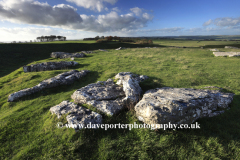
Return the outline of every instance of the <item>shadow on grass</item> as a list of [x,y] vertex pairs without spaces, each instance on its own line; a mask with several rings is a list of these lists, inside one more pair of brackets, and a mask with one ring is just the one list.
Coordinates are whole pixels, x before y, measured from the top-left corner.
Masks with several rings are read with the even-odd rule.
[[236,43],[232,44],[220,45],[208,45],[204,46],[204,50],[206,48],[225,48],[225,46],[229,46],[238,47],[239,49],[240,45],[238,44],[234,44]]
[[[227,154],[231,153],[231,149],[228,145],[233,141],[237,142],[235,143],[240,143],[240,128],[236,127],[236,125],[240,120],[239,114],[240,112],[240,95],[235,95],[233,101],[230,105],[231,110],[225,110],[225,113],[219,116],[208,118],[201,118],[196,121],[200,125],[200,129],[177,129],[175,132],[171,129],[164,130],[162,129],[150,131],[149,129],[145,129],[141,134],[148,134],[153,133],[155,136],[154,142],[160,141],[160,137],[167,136],[172,138],[168,139],[168,143],[164,148],[164,144],[159,144],[149,147],[152,149],[146,150],[149,157],[154,159],[158,150],[161,150],[161,154],[166,153],[166,155],[170,155],[168,151],[174,148],[186,148],[185,150],[190,153],[184,153],[189,156],[192,151],[192,146],[194,142],[198,142],[204,150],[212,149],[209,143],[218,143],[223,146]],[[128,129],[88,129],[82,130],[76,133],[71,140],[76,142],[81,136],[81,145],[79,145],[74,149],[74,153],[78,158],[87,159],[93,159],[98,158],[102,151],[107,154],[115,155],[116,157],[123,156],[126,158],[129,158],[131,153],[123,152],[130,148],[135,148],[143,145],[140,138],[141,136],[139,131],[131,131],[127,128]],[[136,123],[139,124],[144,124],[138,121],[133,113],[130,113],[126,108],[119,113],[111,117],[103,116],[103,124],[129,124],[129,117],[135,117]],[[100,144],[101,146],[104,140],[106,150],[100,151]],[[226,158],[226,155],[222,155],[216,152],[215,156],[219,158]],[[148,86],[153,88],[158,87],[165,87],[160,84],[156,84]],[[176,150],[176,153],[172,153],[172,157],[179,155]],[[216,138],[217,140],[213,142],[208,141],[213,138]],[[150,79],[155,79],[154,77],[150,77],[148,81],[153,81]],[[136,155],[132,157],[140,158]],[[144,86],[143,82],[141,86]],[[138,133],[138,136],[135,134]],[[147,85],[148,83],[144,84]]]
[[[0,62],[1,66],[0,67],[0,77],[2,77],[25,65],[30,63],[34,61],[37,61],[45,59],[50,58],[50,54],[53,52],[64,52],[73,53],[83,51],[85,51],[103,49],[115,49],[119,47],[133,48],[142,47],[164,47],[156,44],[150,45],[143,45],[127,43],[113,43],[109,44],[89,43],[62,43],[58,44],[58,43],[54,44],[50,43],[48,44],[0,44],[0,58],[1,56]],[[92,55],[87,54],[87,57],[92,57]]]

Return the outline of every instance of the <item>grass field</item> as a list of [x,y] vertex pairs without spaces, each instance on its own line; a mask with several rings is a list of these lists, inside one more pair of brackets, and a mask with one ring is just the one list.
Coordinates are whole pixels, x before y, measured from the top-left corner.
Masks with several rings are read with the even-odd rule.
[[[159,40],[152,45],[159,48],[136,48],[146,46],[126,43],[96,44],[92,42],[50,43],[20,44],[0,44],[0,54],[1,58],[0,77],[0,159],[240,159],[240,153],[240,69],[240,57],[215,57],[208,48],[223,48],[227,45],[240,47],[237,42],[217,41],[195,41]],[[87,129],[76,132],[72,129],[60,129],[56,127],[57,122],[67,123],[64,115],[60,120],[48,110],[64,100],[74,101],[70,99],[74,91],[91,83],[99,81],[105,81],[109,78],[113,78],[118,72],[130,72],[151,77],[140,85],[145,92],[150,89],[167,86],[171,87],[200,89],[206,86],[215,86],[223,88],[225,92],[231,92],[235,94],[234,99],[230,106],[231,110],[226,110],[224,114],[216,117],[198,119],[201,129],[156,130],[142,129],[110,129],[106,131],[102,129],[95,130]],[[7,102],[8,95],[21,89],[36,86],[39,82],[71,69],[83,70],[87,69],[92,72],[71,85],[48,89],[30,96],[23,97],[17,102]],[[22,66],[30,64],[48,61],[61,61],[61,59],[50,58],[50,53],[54,51],[71,52],[78,52],[83,50],[93,50],[94,54],[89,54],[84,58],[74,58],[80,64],[73,68],[67,68],[63,70],[36,72],[24,73]],[[126,109],[113,117],[103,115],[103,124],[125,124],[142,123],[138,121],[133,112]],[[130,48],[118,51],[114,50],[120,46]],[[191,48],[171,48],[167,46],[185,46]],[[97,51],[101,49],[109,49],[109,52]],[[202,43],[206,45],[201,49]]]

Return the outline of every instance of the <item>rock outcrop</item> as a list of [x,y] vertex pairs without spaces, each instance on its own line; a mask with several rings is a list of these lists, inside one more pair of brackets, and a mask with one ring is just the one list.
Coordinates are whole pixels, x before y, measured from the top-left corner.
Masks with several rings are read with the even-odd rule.
[[83,53],[72,53],[58,52],[52,52],[50,56],[53,58],[62,58],[60,59],[67,58],[74,58],[72,57],[79,58],[85,57],[87,56]]
[[84,76],[90,71],[86,70],[78,71],[76,70],[72,70],[68,72],[65,72],[54,77],[43,81],[37,85],[33,87],[25,89],[19,91],[9,95],[8,98],[8,102],[12,102],[24,96],[34,94],[32,93],[38,92],[46,88],[50,88],[55,87],[61,85],[67,85],[72,84],[75,80],[79,79]]
[[216,57],[221,56],[227,56],[231,57],[240,56],[240,52],[213,52],[213,53]]
[[116,85],[111,78],[106,81],[100,81],[96,83],[90,84],[85,87],[82,88],[75,91],[71,97],[74,101],[76,103],[92,105],[92,106],[105,113],[111,115],[115,114],[121,110],[124,106],[131,102],[137,102],[139,95],[142,91],[138,83],[146,79],[148,77],[146,76],[141,76],[135,75],[129,72],[123,72],[116,75],[115,78],[119,79]]
[[69,113],[66,118],[69,126],[75,129],[82,129],[86,127],[91,124],[91,125],[93,129],[96,125],[94,124],[102,124],[102,116],[99,114],[83,107],[77,105],[71,102],[67,101],[64,101],[57,105],[50,108],[50,112],[53,114],[56,114],[59,119],[63,114],[65,114]]
[[136,114],[139,120],[147,124],[164,124],[169,122],[173,124],[191,124],[199,118],[206,117],[212,117],[220,114],[224,112],[223,108],[228,108],[228,105],[232,102],[234,94],[230,93],[223,93],[217,90],[200,90],[192,89],[178,88],[162,87],[164,88],[159,88],[148,90],[144,95],[141,101],[138,102],[135,107]]
[[45,71],[50,70],[65,69],[65,68],[78,65],[78,63],[74,61],[66,62],[68,61],[62,61],[58,62],[47,62],[35,64],[33,64],[29,66],[24,66],[23,68],[24,72],[30,72]]

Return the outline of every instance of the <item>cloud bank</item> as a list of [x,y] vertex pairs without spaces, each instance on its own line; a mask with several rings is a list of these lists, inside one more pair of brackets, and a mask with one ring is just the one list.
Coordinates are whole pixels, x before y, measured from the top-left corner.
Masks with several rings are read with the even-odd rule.
[[223,27],[238,26],[240,25],[240,17],[236,18],[233,18],[226,17],[222,18],[216,18],[215,20],[211,20],[211,19],[203,24],[203,26],[207,26],[213,24],[217,26]]
[[65,1],[70,2],[76,4],[78,6],[93,10],[97,10],[99,12],[103,11],[104,9],[107,10],[105,6],[105,3],[109,3],[113,5],[119,0],[67,0]]
[[[119,15],[116,11],[112,11],[105,15],[100,15],[96,16],[83,14],[79,15],[76,11],[77,9],[69,5],[63,4],[59,4],[52,7],[47,3],[41,3],[37,1],[31,0],[2,0],[0,3],[0,17],[5,20],[15,23],[21,23],[39,25],[55,27],[60,27],[64,29],[69,29],[86,31],[99,32],[106,32],[126,30],[136,29],[144,27],[148,24],[147,23],[153,19],[153,15],[147,13],[143,13],[136,8],[131,9],[132,12],[123,15]],[[116,0],[104,0],[104,2],[112,3],[116,3]],[[88,0],[88,2],[93,2],[91,1]]]

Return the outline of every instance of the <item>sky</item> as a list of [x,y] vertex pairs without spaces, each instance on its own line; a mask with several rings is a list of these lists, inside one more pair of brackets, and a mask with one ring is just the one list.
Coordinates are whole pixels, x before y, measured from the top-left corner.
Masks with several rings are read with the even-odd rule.
[[240,35],[240,12],[239,8],[240,4],[240,0],[0,0],[0,41],[26,41],[35,40],[38,36],[58,35],[67,37],[67,39],[81,39],[89,37],[104,36],[137,37],[144,36],[174,36],[197,35]]

